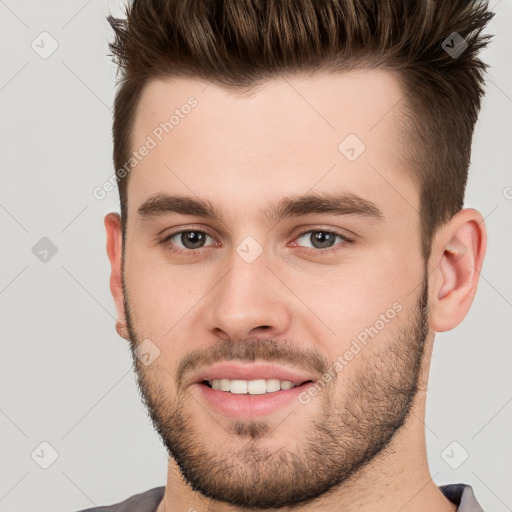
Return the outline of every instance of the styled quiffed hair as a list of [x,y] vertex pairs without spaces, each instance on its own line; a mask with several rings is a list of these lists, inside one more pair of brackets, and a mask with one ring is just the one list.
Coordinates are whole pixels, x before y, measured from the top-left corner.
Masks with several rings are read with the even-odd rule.
[[[480,107],[486,66],[477,56],[491,36],[481,35],[492,14],[486,1],[470,0],[133,0],[126,8],[126,19],[107,17],[116,35],[110,48],[122,74],[114,105],[113,130],[113,155],[115,168],[119,170],[128,162],[132,151],[131,136],[137,104],[144,86],[150,79],[169,77],[195,77],[209,81],[234,92],[249,92],[268,79],[279,77],[288,72],[332,72],[366,68],[382,68],[390,70],[398,79],[404,95],[404,122],[402,148],[407,157],[411,174],[419,185],[422,252],[427,261],[435,231],[463,207],[470,157],[472,136]],[[128,173],[117,173],[124,240],[126,231]]]

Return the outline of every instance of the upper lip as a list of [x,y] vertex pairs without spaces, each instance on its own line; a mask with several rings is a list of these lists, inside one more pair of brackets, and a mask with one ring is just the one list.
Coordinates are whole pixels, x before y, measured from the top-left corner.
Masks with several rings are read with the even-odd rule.
[[246,363],[244,364],[232,362],[221,362],[195,372],[192,376],[189,382],[192,384],[210,380],[223,378],[232,380],[236,379],[241,380],[276,379],[290,381],[295,384],[301,384],[307,381],[317,380],[313,375],[305,372],[271,364],[253,363]]

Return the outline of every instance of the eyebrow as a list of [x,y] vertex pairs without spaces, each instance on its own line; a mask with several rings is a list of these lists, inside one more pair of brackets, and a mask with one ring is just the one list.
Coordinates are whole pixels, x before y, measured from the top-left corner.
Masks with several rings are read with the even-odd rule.
[[[314,214],[353,215],[379,221],[384,219],[383,213],[373,202],[351,193],[330,194],[326,193],[317,193],[284,198],[273,204],[265,211],[264,218],[270,222],[278,222],[285,219],[299,217]],[[171,214],[191,215],[217,221],[222,221],[221,212],[208,200],[182,196],[159,193],[147,199],[138,209],[138,215],[143,218],[153,218],[162,217]]]

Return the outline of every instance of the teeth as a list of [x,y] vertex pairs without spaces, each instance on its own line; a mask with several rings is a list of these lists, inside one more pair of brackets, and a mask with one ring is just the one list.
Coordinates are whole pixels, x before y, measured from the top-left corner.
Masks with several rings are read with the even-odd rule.
[[216,379],[208,381],[213,389],[229,392],[236,394],[252,394],[250,395],[262,394],[291,389],[297,385],[290,381],[275,379],[261,379],[248,381],[244,380]]
[[219,382],[219,387],[216,389],[219,389],[223,391],[230,391],[231,387],[231,381],[228,379],[220,379]]
[[232,379],[231,384],[230,392],[234,394],[247,394],[248,388],[248,383],[247,381],[239,380],[233,380]]
[[279,391],[281,388],[281,381],[278,379],[267,379],[266,382],[267,392],[272,392]]

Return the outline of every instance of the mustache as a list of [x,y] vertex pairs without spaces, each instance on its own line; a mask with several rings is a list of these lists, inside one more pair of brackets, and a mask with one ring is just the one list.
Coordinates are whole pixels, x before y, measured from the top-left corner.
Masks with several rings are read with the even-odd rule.
[[322,375],[328,371],[329,364],[326,358],[318,351],[302,349],[295,347],[286,340],[264,339],[259,338],[251,340],[220,340],[210,348],[193,350],[186,355],[179,364],[176,373],[176,378],[179,388],[184,385],[186,374],[203,366],[209,366],[220,361],[256,361],[281,363],[294,366],[306,370],[311,370]]

